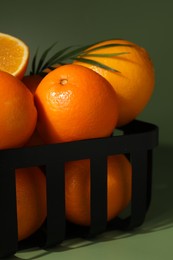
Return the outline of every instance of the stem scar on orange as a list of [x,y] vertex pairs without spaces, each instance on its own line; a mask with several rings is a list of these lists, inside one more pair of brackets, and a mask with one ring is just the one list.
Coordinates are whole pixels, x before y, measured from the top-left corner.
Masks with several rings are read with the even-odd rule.
[[116,126],[118,118],[118,108],[116,92],[107,80],[92,70],[79,65],[69,64],[57,68],[45,76],[38,86],[35,93],[35,100],[38,112],[38,122],[37,126],[40,134],[46,143],[62,142],[110,136]]

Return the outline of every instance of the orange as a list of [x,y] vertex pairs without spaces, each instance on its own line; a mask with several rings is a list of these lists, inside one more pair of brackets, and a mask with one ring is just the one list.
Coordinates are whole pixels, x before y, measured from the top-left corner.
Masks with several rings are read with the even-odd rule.
[[39,74],[33,74],[31,75],[25,75],[22,79],[22,81],[28,88],[31,92],[32,93],[34,94],[36,89],[40,82],[41,82],[42,78]]
[[[75,64],[79,64],[89,68],[93,70],[101,75],[106,78],[116,91],[118,97],[119,109],[119,113],[118,126],[124,125],[128,123],[134,119],[142,112],[149,101],[152,95],[154,87],[155,80],[153,63],[152,62],[147,51],[143,48],[129,41],[125,40],[116,39],[114,40],[110,40],[104,41],[96,45],[94,45],[86,51],[86,55],[80,56],[83,58],[90,59],[95,61],[100,62],[120,72],[115,72],[101,68],[97,66],[81,62],[76,61]],[[92,51],[91,49],[106,44],[126,44],[132,46],[116,46],[104,48],[98,50]],[[88,55],[99,54],[103,54],[120,53],[123,52],[127,52],[127,54],[119,55],[120,56],[101,57],[87,56]]]
[[45,219],[47,214],[46,201],[46,181],[45,176],[41,170],[37,167],[33,167],[29,168],[22,168],[16,170],[16,188],[17,210],[18,235],[18,240],[23,240],[31,235],[40,228],[43,223]]
[[116,126],[118,116],[117,97],[115,92],[111,85],[101,76],[97,73],[89,69],[82,66],[72,64],[68,64],[57,68],[45,76],[38,86],[35,93],[35,100],[38,112],[38,125],[37,123],[38,130],[43,139],[46,143],[63,142],[107,136],[110,136]]
[[[77,161],[67,162],[65,166],[65,192],[66,212],[66,216],[69,221],[73,223],[86,226],[90,224],[90,160],[81,160]],[[131,164],[124,155],[114,155],[108,157],[107,180],[107,219],[108,221],[112,219],[118,215],[122,210],[126,208],[129,203],[131,199],[131,191],[132,173],[132,169]],[[99,171],[98,173],[98,182],[99,180]]]
[[0,94],[1,92],[0,99],[0,149],[19,147],[23,145],[30,137],[34,131],[36,125],[37,119],[37,111],[34,103],[34,99],[31,93],[20,80],[10,74],[6,72],[0,71]]
[[7,34],[1,33],[0,34],[0,71],[5,71],[15,76],[20,79],[23,77],[27,68],[29,57],[29,49],[27,45],[21,40],[13,36]]

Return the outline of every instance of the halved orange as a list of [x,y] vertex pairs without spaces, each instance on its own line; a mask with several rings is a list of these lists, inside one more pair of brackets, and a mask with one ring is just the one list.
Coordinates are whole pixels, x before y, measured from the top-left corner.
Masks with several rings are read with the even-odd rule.
[[8,34],[2,33],[0,33],[0,71],[4,71],[7,72],[20,79],[22,79],[24,75],[27,68],[29,57],[29,49],[27,45],[21,40],[15,37]]

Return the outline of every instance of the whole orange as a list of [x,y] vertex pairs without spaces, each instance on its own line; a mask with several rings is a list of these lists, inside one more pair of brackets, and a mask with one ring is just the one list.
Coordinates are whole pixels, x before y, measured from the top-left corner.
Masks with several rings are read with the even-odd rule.
[[[106,80],[107,79],[116,91],[118,97],[119,109],[119,113],[118,126],[124,125],[128,123],[134,119],[142,112],[149,101],[152,95],[154,87],[155,80],[154,69],[153,64],[146,49],[143,48],[129,41],[120,39],[116,39],[112,40],[108,40],[92,46],[90,49],[86,50],[86,54],[81,56],[83,58],[90,59],[101,63],[114,69],[118,71],[118,72],[105,69],[95,65],[77,61],[73,62],[76,64],[82,65],[91,69],[103,76]],[[110,47],[97,49],[98,50],[91,50],[95,48],[108,44],[126,44],[126,46],[119,46],[119,45]],[[115,55],[110,55],[116,53],[125,53],[117,56]],[[97,55],[99,54],[103,55],[102,57],[92,56],[93,55]],[[109,56],[105,56],[103,54],[108,54]]]
[[23,145],[30,137],[34,131],[36,125],[37,119],[37,111],[34,103],[34,99],[32,94],[20,80],[10,74],[6,72],[0,71],[0,94],[1,92],[0,99],[0,149],[19,147]]
[[118,115],[117,97],[115,92],[110,83],[97,73],[80,65],[68,64],[57,68],[45,76],[38,86],[35,93],[35,100],[38,112],[38,125],[37,123],[38,130],[46,143],[63,142],[100,137],[110,136],[116,126]]
[[45,219],[47,214],[46,199],[46,181],[44,173],[37,167],[32,167],[30,168],[22,168],[16,170],[16,188],[17,210],[18,235],[18,240],[23,240],[31,235],[40,228],[43,223]]
[[[90,224],[90,160],[81,160],[79,161],[75,161],[67,162],[65,166],[65,192],[66,212],[66,216],[69,221],[73,223],[86,226]],[[131,195],[132,169],[131,164],[124,155],[114,155],[108,157],[107,180],[107,219],[108,221],[112,219],[118,215],[122,210],[126,208],[129,203],[131,199]],[[99,172],[98,174],[98,182],[99,180]]]

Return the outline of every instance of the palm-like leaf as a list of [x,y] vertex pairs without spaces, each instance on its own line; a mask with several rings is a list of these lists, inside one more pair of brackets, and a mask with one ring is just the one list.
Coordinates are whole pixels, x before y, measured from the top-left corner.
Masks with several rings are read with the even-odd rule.
[[109,70],[115,72],[119,72],[119,71],[104,64],[100,62],[98,62],[94,60],[83,58],[80,57],[75,59],[80,62],[85,63],[96,66],[102,68],[107,69],[105,70]]
[[97,44],[102,42],[97,42],[97,43],[85,45],[86,46],[79,47],[69,46],[64,48],[57,52],[52,56],[48,59],[46,59],[48,54],[56,44],[56,43],[53,44],[43,52],[38,63],[38,65],[36,65],[38,57],[38,49],[37,49],[32,62],[32,67],[31,74],[45,74],[44,70],[48,68],[51,70],[55,69],[55,64],[58,65],[72,63],[76,60],[81,62],[96,66],[115,72],[120,72],[113,68],[112,68],[100,62],[87,58],[90,57],[114,57],[130,53],[128,52],[106,53],[92,53],[95,51],[112,47],[125,46],[131,46],[133,45],[125,44],[117,44],[119,43],[111,44],[106,44],[99,46],[93,47]]

